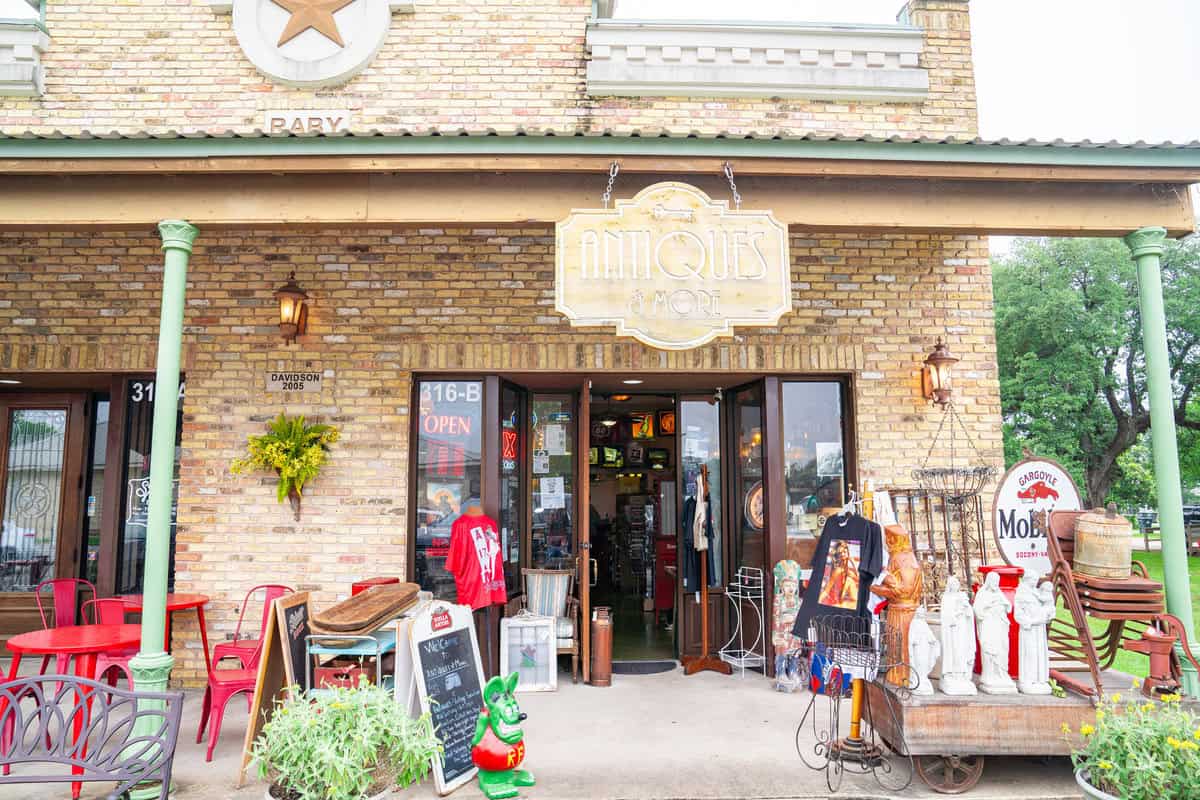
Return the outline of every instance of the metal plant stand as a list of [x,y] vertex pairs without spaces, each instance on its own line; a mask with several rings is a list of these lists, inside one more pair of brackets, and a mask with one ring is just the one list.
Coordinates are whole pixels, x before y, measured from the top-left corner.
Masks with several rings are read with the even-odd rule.
[[[899,724],[897,711],[888,693],[882,693],[888,710],[873,709],[865,684],[881,682],[888,669],[904,664],[898,632],[888,632],[878,621],[855,615],[839,614],[815,617],[812,623],[816,643],[824,646],[827,659],[822,675],[824,694],[813,693],[796,731],[795,745],[802,762],[811,769],[825,772],[827,786],[832,793],[839,790],[845,771],[863,775],[870,773],[881,788],[889,792],[901,792],[911,784],[914,770],[913,761]],[[884,712],[891,721],[889,728],[900,732],[892,742],[877,735],[874,721]],[[843,683],[845,675],[853,678],[847,731],[843,736]],[[807,749],[801,738],[810,729],[815,742]],[[907,696],[909,690],[903,687],[900,692]]]
[[[718,654],[723,661],[740,669],[743,677],[747,668],[761,668],[765,666],[764,597],[764,582],[762,570],[750,567],[740,567],[735,582],[726,588],[726,595],[732,604],[735,623],[733,633]],[[748,603],[757,619],[756,637],[747,649],[744,641],[743,608]],[[735,639],[738,647],[733,647]]]

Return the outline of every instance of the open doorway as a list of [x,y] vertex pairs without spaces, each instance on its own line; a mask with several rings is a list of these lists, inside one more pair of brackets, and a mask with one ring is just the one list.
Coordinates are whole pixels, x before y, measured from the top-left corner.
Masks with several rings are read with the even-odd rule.
[[595,584],[591,590],[591,605],[611,607],[613,618],[613,657],[615,661],[652,661],[676,658],[675,605],[678,578],[677,465],[679,455],[676,432],[677,402],[675,394],[592,393],[590,402],[591,415],[589,459],[589,522]]

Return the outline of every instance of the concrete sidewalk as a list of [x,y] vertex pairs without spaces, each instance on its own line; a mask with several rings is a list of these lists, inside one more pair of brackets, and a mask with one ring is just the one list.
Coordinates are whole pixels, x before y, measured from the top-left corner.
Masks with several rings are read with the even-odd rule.
[[[519,695],[522,707],[530,716],[525,724],[528,768],[538,777],[538,785],[526,791],[528,800],[702,800],[830,797],[823,774],[806,769],[795,752],[795,730],[808,699],[808,694],[785,695],[772,691],[767,679],[749,672],[744,679],[705,673],[688,678],[679,671],[647,676],[614,676],[614,686],[605,689],[571,684],[569,674],[561,676],[558,692]],[[251,775],[246,788],[234,789],[247,715],[241,700],[231,701],[213,763],[204,763],[205,746],[194,744],[201,694],[192,690],[184,715],[184,730],[175,761],[177,800],[259,800],[266,788]],[[974,800],[1073,798],[1079,797],[1067,759],[988,758],[981,784],[967,796]],[[845,776],[837,798],[938,797],[916,779],[904,793],[886,793],[869,777]],[[60,786],[0,786],[0,798],[30,800],[70,797],[68,788]],[[437,797],[431,782],[395,795],[404,800],[430,800]],[[477,800],[483,796],[472,782],[452,795],[462,800]],[[84,797],[102,796],[103,784],[91,784]]]

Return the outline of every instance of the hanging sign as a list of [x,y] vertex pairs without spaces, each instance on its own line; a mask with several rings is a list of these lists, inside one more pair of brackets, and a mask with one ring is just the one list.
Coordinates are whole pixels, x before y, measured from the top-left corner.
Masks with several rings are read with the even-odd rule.
[[1036,570],[1043,576],[1051,571],[1052,565],[1047,554],[1047,543],[1044,533],[1034,529],[1033,516],[1035,512],[1057,510],[1078,510],[1082,508],[1081,496],[1070,475],[1058,464],[1050,459],[1030,458],[1019,462],[1006,472],[999,484],[993,501],[992,516],[994,539],[1002,557],[1007,564]]
[[725,201],[714,201],[696,187],[678,181],[650,185],[631,200],[617,200],[615,209],[579,209],[556,225],[556,309],[576,325],[615,325],[618,333],[664,350],[686,350],[705,344],[716,337],[732,335],[735,326],[774,326],[792,308],[787,228],[767,211],[731,211]]

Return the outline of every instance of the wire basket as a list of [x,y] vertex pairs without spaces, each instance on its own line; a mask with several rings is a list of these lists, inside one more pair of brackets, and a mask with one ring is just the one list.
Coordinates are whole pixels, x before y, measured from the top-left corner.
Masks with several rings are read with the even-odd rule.
[[907,656],[902,651],[902,640],[898,631],[889,631],[883,621],[851,614],[832,614],[813,617],[810,626],[815,633],[815,641],[825,645],[832,662],[844,669],[860,669],[870,673],[880,670],[886,670],[904,663]]
[[917,469],[913,471],[913,477],[923,491],[943,497],[952,503],[962,503],[967,499],[979,494],[982,490],[996,475],[996,469],[991,466],[977,466],[975,467],[942,467]]

